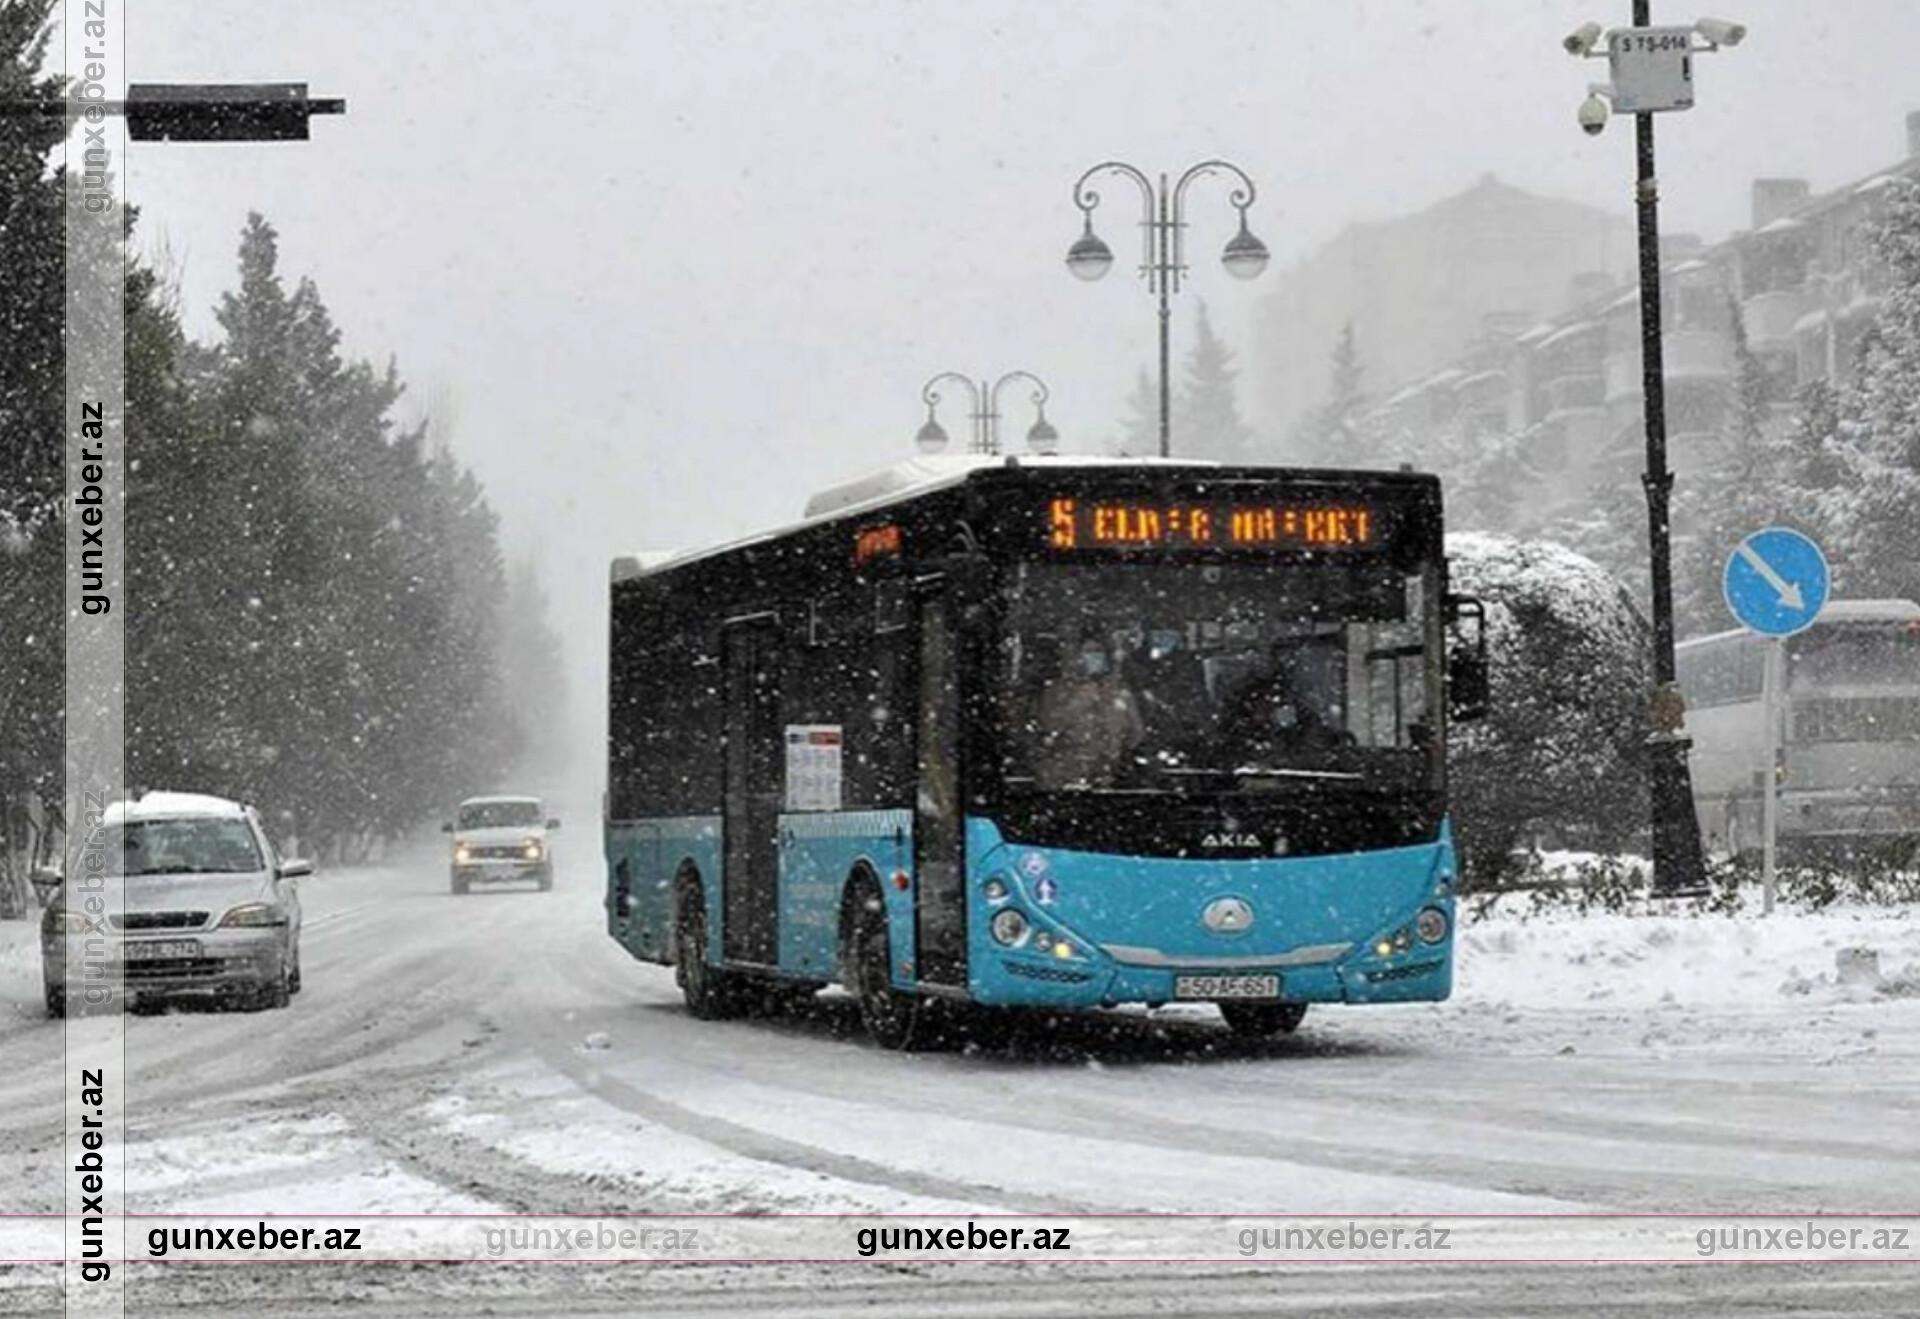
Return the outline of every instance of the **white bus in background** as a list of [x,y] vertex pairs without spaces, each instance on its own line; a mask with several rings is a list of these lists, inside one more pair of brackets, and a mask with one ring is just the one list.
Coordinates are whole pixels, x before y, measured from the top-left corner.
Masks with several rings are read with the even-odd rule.
[[[1831,601],[1811,628],[1787,639],[1781,733],[1779,837],[1784,852],[1909,849],[1920,837],[1920,604],[1904,600]],[[1677,648],[1678,674],[1686,699],[1696,802],[1709,847],[1735,854],[1760,848],[1765,729],[1762,684],[1767,639],[1741,629],[1684,642]]]

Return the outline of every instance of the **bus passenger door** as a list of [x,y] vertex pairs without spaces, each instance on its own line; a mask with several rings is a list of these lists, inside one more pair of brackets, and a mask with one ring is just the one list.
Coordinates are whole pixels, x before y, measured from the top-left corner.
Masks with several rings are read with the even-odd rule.
[[777,831],[782,789],[779,707],[778,634],[770,616],[729,626],[723,634],[725,700],[722,905],[723,909],[723,955],[726,960],[766,965],[775,963],[777,944]]
[[917,978],[926,982],[964,986],[967,972],[963,800],[960,783],[960,693],[952,610],[944,594],[929,594],[921,598],[919,617],[916,731],[917,767],[914,837]]

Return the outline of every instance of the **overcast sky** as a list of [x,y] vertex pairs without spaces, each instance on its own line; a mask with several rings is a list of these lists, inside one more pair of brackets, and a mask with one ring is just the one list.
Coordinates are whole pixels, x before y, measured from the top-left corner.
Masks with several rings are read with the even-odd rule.
[[[453,418],[455,446],[487,483],[514,548],[535,548],[580,646],[585,704],[597,701],[597,618],[611,552],[698,544],[790,518],[809,489],[910,453],[921,382],[936,370],[1036,370],[1054,387],[1053,418],[1071,448],[1111,433],[1134,374],[1153,354],[1152,303],[1132,278],[1134,201],[1109,188],[1104,229],[1121,262],[1101,286],[1071,280],[1060,261],[1079,224],[1069,187],[1085,166],[1116,155],[1158,172],[1218,154],[1244,165],[1261,189],[1252,222],[1282,265],[1352,222],[1421,208],[1491,172],[1518,186],[1627,210],[1633,134],[1581,135],[1572,112],[1604,65],[1568,59],[1558,40],[1585,17],[1624,23],[1628,5],[1538,0],[1135,0],[909,3],[902,0],[664,3],[653,0],[139,0],[129,17],[128,70],[133,81],[298,79],[350,106],[302,145],[136,145],[127,174],[145,251],[168,254],[192,331],[208,335],[246,211],[258,208],[280,229],[283,271],[314,277],[354,353],[397,359],[415,402]],[[1752,176],[1798,173],[1831,187],[1899,157],[1904,112],[1920,108],[1920,4],[1912,0],[1739,0],[1748,42],[1698,62],[1698,108],[1660,121],[1666,228],[1717,237],[1743,225]],[[1192,208],[1197,293],[1237,348],[1259,286],[1228,280],[1211,257],[1232,230],[1224,193],[1202,190]],[[1656,21],[1698,16],[1656,0]]]

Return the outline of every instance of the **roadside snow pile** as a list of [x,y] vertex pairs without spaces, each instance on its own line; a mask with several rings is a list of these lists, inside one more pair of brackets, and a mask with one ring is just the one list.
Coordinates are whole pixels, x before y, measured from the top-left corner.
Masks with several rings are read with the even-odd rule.
[[1833,977],[1791,976],[1781,987],[1785,994],[1834,996],[1853,1001],[1871,1001],[1877,998],[1920,998],[1920,960],[1912,963],[1891,979],[1881,971],[1879,950],[1869,947],[1840,948],[1835,954]]
[[1773,916],[1549,912],[1534,915],[1502,910],[1464,919],[1459,939],[1455,1000],[1530,1009],[1657,1006],[1763,1008],[1787,995],[1831,1002],[1861,1002],[1920,997],[1920,916],[1905,909],[1838,907],[1815,912],[1780,909]]

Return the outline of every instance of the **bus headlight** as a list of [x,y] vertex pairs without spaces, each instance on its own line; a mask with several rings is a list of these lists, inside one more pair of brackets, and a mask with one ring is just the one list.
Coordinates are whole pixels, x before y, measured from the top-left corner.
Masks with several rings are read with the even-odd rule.
[[997,903],[1005,899],[1008,895],[1009,890],[1006,882],[1002,877],[996,875],[987,879],[983,886],[983,894],[988,901]]
[[1421,940],[1428,944],[1436,944],[1447,938],[1449,923],[1446,914],[1438,908],[1428,907],[1420,911],[1415,921],[1415,930]]
[[998,943],[1010,947],[1018,946],[1025,941],[1029,933],[1029,922],[1021,911],[1009,907],[997,913],[990,923],[990,932]]

